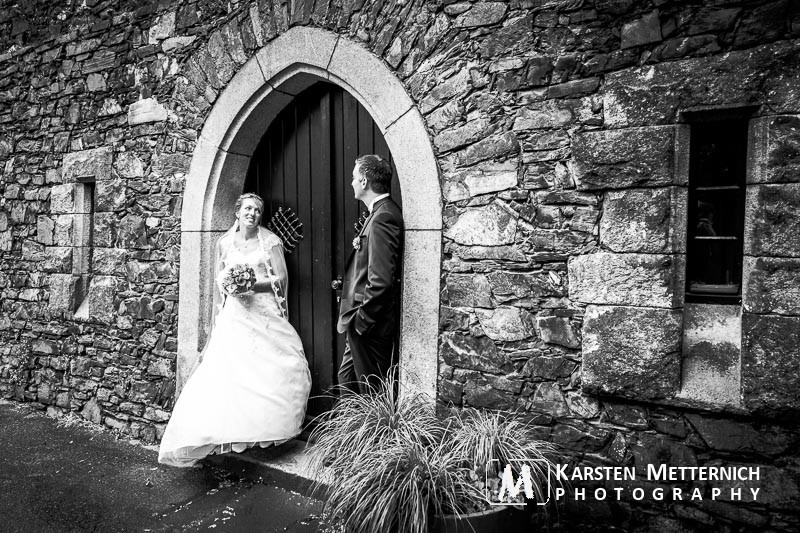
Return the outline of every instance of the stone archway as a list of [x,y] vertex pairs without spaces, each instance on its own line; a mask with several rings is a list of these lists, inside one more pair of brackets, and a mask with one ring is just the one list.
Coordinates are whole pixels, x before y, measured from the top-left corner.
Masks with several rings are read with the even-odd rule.
[[359,45],[333,33],[314,28],[294,27],[266,45],[241,68],[217,99],[198,138],[186,182],[181,219],[180,291],[178,341],[178,389],[182,387],[194,367],[207,334],[206,330],[211,312],[212,252],[215,239],[229,227],[234,203],[242,188],[251,155],[270,122],[293,97],[316,81],[325,80],[345,88],[368,110],[384,136],[395,161],[402,193],[406,226],[400,352],[400,389],[423,391],[435,399],[436,389],[442,218],[441,191],[435,157],[421,115],[397,78],[381,61]]

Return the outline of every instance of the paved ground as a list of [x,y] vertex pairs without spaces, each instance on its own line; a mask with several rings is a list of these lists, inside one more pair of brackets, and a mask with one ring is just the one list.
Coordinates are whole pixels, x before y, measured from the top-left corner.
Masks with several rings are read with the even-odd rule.
[[324,530],[319,518],[321,503],[280,486],[238,480],[222,469],[208,466],[185,469],[172,468],[157,464],[157,451],[116,438],[112,433],[84,424],[78,418],[53,419],[22,404],[0,401],[0,530],[7,532],[112,532],[203,531],[226,532],[286,532],[303,533]]

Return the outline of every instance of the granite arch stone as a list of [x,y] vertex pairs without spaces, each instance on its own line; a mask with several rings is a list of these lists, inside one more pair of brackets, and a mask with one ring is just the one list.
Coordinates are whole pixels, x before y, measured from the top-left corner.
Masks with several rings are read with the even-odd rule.
[[441,270],[442,204],[438,170],[430,139],[419,111],[399,80],[385,64],[366,49],[342,36],[324,30],[298,26],[290,29],[264,46],[240,68],[220,94],[209,113],[196,144],[187,178],[181,217],[180,291],[178,341],[178,385],[180,389],[194,368],[207,335],[206,327],[211,313],[211,258],[214,240],[231,225],[233,204],[242,188],[251,154],[270,123],[294,96],[317,81],[323,80],[344,87],[367,109],[384,136],[395,161],[404,201],[404,217],[406,224],[406,250],[404,258],[403,301],[400,347],[400,387],[429,393],[432,402],[436,395],[439,276],[430,274]]

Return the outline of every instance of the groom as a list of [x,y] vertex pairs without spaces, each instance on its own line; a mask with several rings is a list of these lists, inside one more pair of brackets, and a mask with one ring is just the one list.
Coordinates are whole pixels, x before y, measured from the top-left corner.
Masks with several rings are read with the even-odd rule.
[[400,294],[400,272],[403,248],[403,222],[400,207],[389,197],[392,175],[391,163],[377,155],[363,155],[356,160],[351,183],[355,198],[364,203],[369,210],[369,214],[361,230],[353,241],[353,250],[346,264],[339,317],[337,327],[338,333],[346,333],[347,342],[338,376],[339,384],[355,392],[365,393],[369,391],[368,382],[375,384],[375,377],[385,377],[391,364],[398,322],[397,305]]

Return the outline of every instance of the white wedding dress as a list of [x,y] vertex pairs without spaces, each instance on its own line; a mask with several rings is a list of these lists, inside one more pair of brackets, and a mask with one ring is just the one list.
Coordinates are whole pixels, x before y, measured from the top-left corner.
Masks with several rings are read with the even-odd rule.
[[[273,292],[260,292],[247,296],[226,298],[218,314],[201,362],[186,384],[175,406],[162,440],[159,452],[159,462],[176,466],[190,466],[211,453],[239,452],[256,445],[263,447],[280,444],[300,434],[311,384],[311,377],[300,338],[283,314]],[[260,249],[245,253],[232,246],[226,251],[225,264],[248,263],[254,268],[259,279],[270,279]]]

